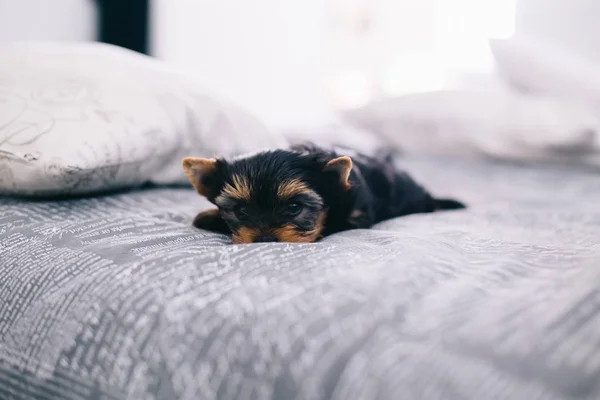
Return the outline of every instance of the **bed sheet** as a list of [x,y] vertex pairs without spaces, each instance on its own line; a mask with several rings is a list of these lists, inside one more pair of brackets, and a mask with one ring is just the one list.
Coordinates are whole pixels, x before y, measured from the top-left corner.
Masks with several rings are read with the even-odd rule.
[[597,172],[558,166],[523,166],[489,162],[412,158],[402,158],[398,162],[437,195],[457,197],[470,205],[467,210],[405,217],[383,222],[372,229],[343,232],[313,244],[274,243],[233,246],[228,237],[197,230],[189,225],[196,212],[210,206],[189,188],[157,188],[76,200],[46,201],[0,199],[0,399],[50,398],[55,399],[376,399],[387,400],[429,398],[462,399],[600,399],[600,179]]

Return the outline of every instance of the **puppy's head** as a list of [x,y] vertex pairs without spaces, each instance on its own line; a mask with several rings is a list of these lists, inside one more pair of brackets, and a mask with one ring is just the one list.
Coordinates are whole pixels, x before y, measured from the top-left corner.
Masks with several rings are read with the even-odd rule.
[[272,242],[312,242],[318,240],[322,234],[327,213],[327,199],[342,193],[349,188],[348,178],[352,167],[352,159],[345,157],[324,159],[314,155],[291,151],[276,150],[230,161],[219,159],[187,158],[183,160],[183,167],[190,181],[199,193],[218,206],[222,217],[231,230],[234,243]]

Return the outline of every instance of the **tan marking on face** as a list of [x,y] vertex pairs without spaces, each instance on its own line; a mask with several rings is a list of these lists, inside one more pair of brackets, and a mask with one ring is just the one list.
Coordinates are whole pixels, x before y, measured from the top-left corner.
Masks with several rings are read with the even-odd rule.
[[290,224],[287,224],[283,226],[274,230],[274,234],[280,242],[311,242],[310,238],[307,237],[299,233],[296,229],[294,225]]
[[234,244],[240,244],[253,243],[256,237],[260,234],[259,230],[246,227],[240,227],[238,230],[232,233],[232,240]]
[[240,200],[250,201],[251,199],[252,188],[248,180],[244,177],[237,175],[232,175],[232,184],[226,183],[222,191],[223,193],[232,198]]
[[278,240],[282,242],[314,242],[320,238],[322,231],[324,227],[324,221],[326,216],[326,212],[321,212],[313,229],[313,230],[305,232],[298,232],[293,224],[287,224],[274,230],[274,233]]
[[278,198],[282,200],[286,200],[290,199],[295,196],[302,193],[312,193],[312,190],[303,182],[299,179],[294,179],[282,182],[278,188],[277,194]]

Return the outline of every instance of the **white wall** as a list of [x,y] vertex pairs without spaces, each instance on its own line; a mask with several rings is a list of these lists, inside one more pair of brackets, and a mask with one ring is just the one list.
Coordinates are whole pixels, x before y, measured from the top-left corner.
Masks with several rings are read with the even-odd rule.
[[96,9],[94,0],[0,0],[0,44],[4,44],[19,41],[85,41],[94,40],[96,33]]
[[152,37],[153,54],[207,81],[207,84],[249,109],[273,125],[307,123],[325,116],[326,109],[321,91],[321,85],[324,54],[325,0],[303,0],[299,1],[269,0],[252,1],[226,0],[153,0],[152,22],[154,29]]

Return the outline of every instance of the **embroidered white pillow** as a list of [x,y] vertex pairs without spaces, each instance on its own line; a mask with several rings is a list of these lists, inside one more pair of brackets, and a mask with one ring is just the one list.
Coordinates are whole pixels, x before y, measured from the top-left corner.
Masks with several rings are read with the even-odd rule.
[[138,186],[145,183],[170,184],[188,182],[179,163],[184,156],[201,156],[230,155],[286,145],[285,139],[269,130],[247,113],[207,93],[188,78],[172,70],[157,60],[117,47],[96,43],[81,44],[43,44],[15,45],[0,50],[0,194],[23,195],[75,195]]

